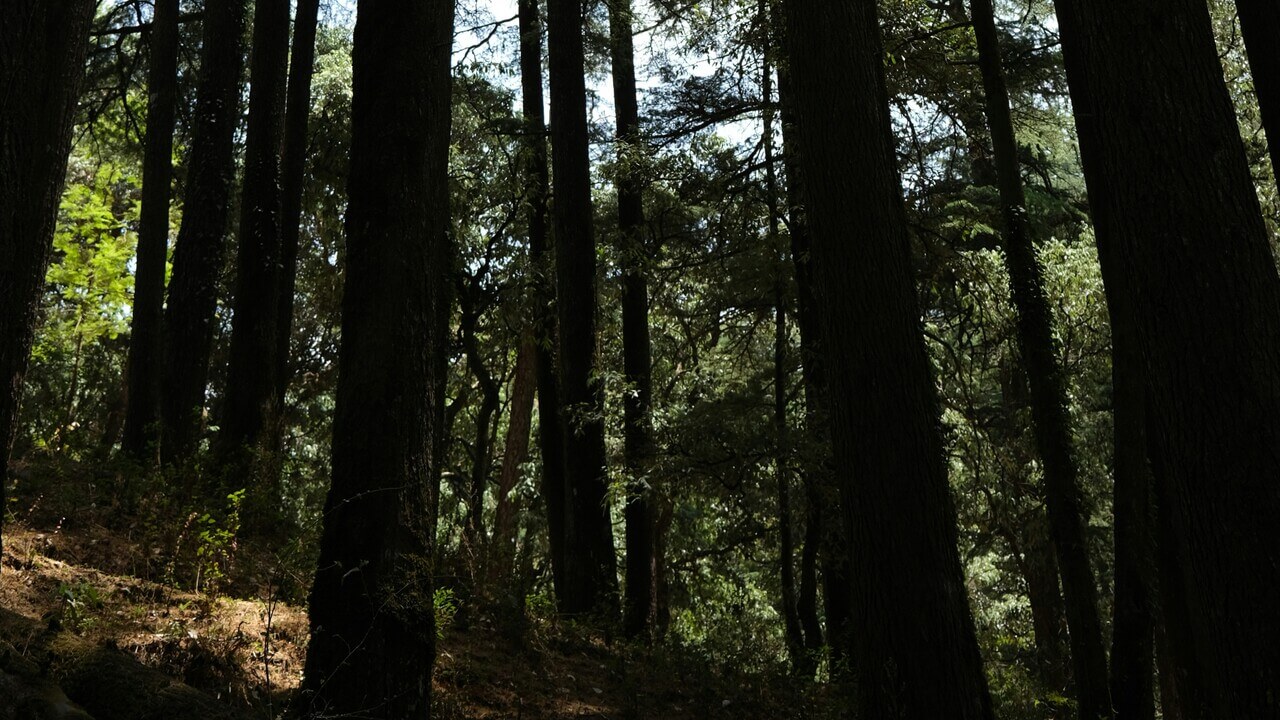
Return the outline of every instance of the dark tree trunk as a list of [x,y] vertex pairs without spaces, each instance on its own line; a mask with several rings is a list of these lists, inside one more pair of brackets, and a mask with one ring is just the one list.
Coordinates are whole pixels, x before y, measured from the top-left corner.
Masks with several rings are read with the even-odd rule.
[[564,461],[566,486],[564,595],[558,598],[561,612],[572,615],[596,611],[611,616],[616,606],[617,581],[607,489],[602,384],[596,371],[597,309],[596,249],[592,213],[583,34],[584,12],[582,0],[548,0],[549,60],[553,175],[555,179],[554,225],[559,348],[559,376],[564,426]]
[[1171,0],[1159,4],[1080,0],[1057,0],[1059,25],[1104,275],[1131,307],[1149,401],[1146,426],[1156,480],[1170,516],[1171,551],[1191,623],[1183,640],[1169,627],[1177,655],[1193,659],[1192,678],[1214,717],[1275,717],[1280,683],[1280,628],[1272,609],[1280,587],[1280,489],[1280,311],[1280,285],[1235,117],[1218,62],[1207,6],[1202,0]]
[[484,302],[483,291],[479,286],[480,279],[476,278],[467,282],[459,293],[460,309],[460,332],[462,348],[468,368],[475,378],[480,394],[480,401],[475,420],[475,434],[471,455],[471,475],[467,489],[467,514],[464,530],[465,543],[473,558],[479,558],[485,537],[484,524],[484,497],[492,464],[492,442],[495,416],[499,411],[501,400],[500,388],[490,372],[484,360],[477,335],[477,327]]
[[1142,362],[1129,310],[1120,294],[1114,293],[1108,302],[1111,319],[1114,446],[1114,590],[1111,665],[1111,692],[1117,720],[1152,720],[1155,715],[1154,688],[1155,638],[1155,577],[1156,561],[1151,468],[1148,463]]
[[238,124],[245,8],[245,0],[206,0],[203,13],[204,26],[193,133],[187,163],[182,223],[176,240],[164,324],[164,350],[166,359],[161,378],[161,460],[173,464],[185,460],[197,449],[201,433],[210,355],[215,327],[215,313],[223,264],[230,201],[235,175],[234,136]]
[[250,73],[250,90],[236,268],[236,278],[227,380],[218,441],[223,460],[238,463],[245,458],[235,458],[251,450],[273,450],[263,442],[277,435],[272,431],[277,415],[277,324],[281,226],[280,151],[282,146],[289,45],[289,0],[256,0]]
[[1053,334],[1053,318],[1044,287],[1043,272],[1033,246],[1008,95],[1002,63],[992,0],[970,0],[984,91],[986,115],[991,135],[1004,227],[1005,260],[1017,315],[1018,344],[1030,387],[1034,435],[1043,465],[1045,500],[1053,542],[1062,576],[1079,718],[1090,720],[1112,716],[1107,667],[1096,588],[1084,530],[1086,526],[1066,391],[1066,379]]
[[[839,511],[839,494],[830,455],[829,394],[821,350],[819,308],[814,294],[810,236],[808,231],[803,198],[803,179],[799,165],[799,152],[788,70],[784,65],[778,68],[778,91],[783,133],[784,164],[787,181],[788,225],[796,283],[797,305],[796,317],[801,339],[801,361],[806,403],[805,416],[806,429],[814,452],[819,454],[802,468],[808,506],[803,567],[808,567],[815,552],[822,569],[823,608],[826,616],[826,641],[831,648],[833,666],[839,666],[850,650],[851,635],[848,630],[850,600],[845,549],[847,536]],[[816,599],[811,602],[804,586],[809,570],[804,570],[800,596],[801,620],[806,626],[806,642],[813,650],[822,645],[822,633],[816,622]]]
[[287,390],[291,380],[291,362],[290,355],[293,321],[294,298],[301,229],[302,203],[308,145],[308,127],[311,108],[311,83],[314,69],[319,0],[297,0],[286,96],[280,176],[280,273],[277,286],[278,298],[276,313],[277,331],[275,353],[277,364],[276,409],[283,412]]
[[325,512],[319,566],[310,599],[311,636],[300,702],[307,714],[395,719],[431,717],[431,679],[435,653],[432,572],[435,521],[431,499],[438,475],[445,372],[440,360],[450,344],[442,320],[448,307],[452,255],[449,245],[448,145],[450,125],[450,57],[454,3],[450,0],[362,0],[358,5],[353,55],[353,107],[343,328],[333,441],[333,477]]
[[7,3],[0,17],[0,130],[0,527],[3,523],[10,454],[15,433],[23,379],[31,347],[71,145],[71,137],[88,42],[88,26],[96,4],[90,0],[17,0]]
[[1263,126],[1267,136],[1273,171],[1280,178],[1280,51],[1276,48],[1280,39],[1280,4],[1272,0],[1235,0],[1241,29],[1249,60],[1250,72],[1259,106]]
[[144,148],[141,213],[137,250],[127,376],[128,391],[122,449],[127,456],[153,465],[157,459],[160,406],[160,378],[163,361],[162,335],[165,275],[169,241],[174,123],[178,96],[177,71],[179,36],[179,0],[156,0],[149,35],[148,104]]
[[[766,178],[766,200],[768,215],[768,239],[774,258],[774,344],[773,367],[774,395],[773,419],[775,446],[774,454],[779,540],[779,556],[781,595],[785,636],[793,668],[803,675],[806,664],[805,644],[796,595],[795,566],[795,543],[791,509],[790,444],[787,412],[788,398],[787,350],[790,344],[787,327],[786,302],[785,258],[780,239],[780,217],[774,147],[773,70],[769,57],[770,50],[766,41],[761,77],[763,112],[762,138]],[[767,3],[760,2],[760,16],[763,23],[768,21]]]
[[568,592],[564,582],[564,556],[566,493],[563,426],[554,351],[557,335],[554,265],[549,251],[548,227],[549,170],[545,121],[542,64],[542,23],[539,11],[539,0],[519,0],[520,59],[523,115],[525,123],[524,172],[527,178],[529,215],[528,220],[529,246],[534,302],[534,329],[537,346],[537,379],[539,446],[542,462],[542,496],[546,505],[549,546],[554,587],[558,598]]
[[852,652],[857,716],[864,719],[992,718],[992,710],[967,599],[958,550],[954,512],[942,450],[937,401],[923,338],[910,261],[908,232],[894,150],[876,5],[872,0],[834,4],[820,0],[792,0],[786,4],[787,44],[814,267],[815,294],[822,309],[824,356],[830,380],[832,436],[848,542],[851,625],[857,640]]
[[1069,688],[1069,675],[1068,632],[1066,620],[1066,610],[1060,588],[1060,571],[1047,526],[1048,522],[1043,512],[1036,512],[1024,529],[1021,547],[1021,564],[1028,591],[1028,600],[1031,608],[1038,674],[1046,686],[1058,692],[1066,692]]
[[656,602],[655,529],[656,519],[649,474],[655,449],[650,414],[652,395],[651,348],[649,333],[649,296],[647,279],[650,263],[644,228],[642,165],[646,151],[640,132],[633,45],[630,0],[612,0],[609,4],[610,43],[616,122],[618,166],[617,192],[622,266],[622,301],[624,372],[627,388],[624,398],[624,450],[629,481],[625,511],[626,531],[626,567],[624,633],[633,638],[651,633]]
[[535,399],[538,353],[537,342],[531,329],[523,332],[517,356],[503,456],[496,496],[495,518],[489,574],[491,580],[508,577],[515,571],[516,509],[510,495],[520,480],[523,465],[527,459],[531,430],[533,404]]

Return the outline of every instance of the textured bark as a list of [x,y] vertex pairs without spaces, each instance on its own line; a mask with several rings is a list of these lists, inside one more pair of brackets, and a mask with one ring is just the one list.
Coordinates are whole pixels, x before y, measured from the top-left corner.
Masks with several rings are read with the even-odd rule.
[[618,165],[617,180],[618,214],[622,264],[622,304],[624,372],[627,389],[624,399],[624,452],[629,479],[625,511],[626,531],[626,572],[624,618],[624,633],[629,637],[638,637],[652,632],[656,601],[655,528],[656,516],[649,476],[655,449],[651,419],[652,387],[651,343],[649,334],[648,247],[644,234],[643,179],[640,166],[646,153],[640,131],[632,30],[630,0],[611,0],[609,7],[610,44],[616,125]]
[[1001,56],[992,0],[970,0],[982,78],[987,122],[990,132],[1003,220],[1004,255],[1017,315],[1018,345],[1030,388],[1034,435],[1043,466],[1045,500],[1053,543],[1058,557],[1067,616],[1078,711],[1082,720],[1111,717],[1112,711],[1096,586],[1084,531],[1086,524],[1079,483],[1079,466],[1075,452],[1063,367],[1054,337],[1052,312],[1045,292],[1043,272],[1035,251],[1027,214],[1016,139]]
[[1280,709],[1280,629],[1271,610],[1280,589],[1280,491],[1280,355],[1280,285],[1238,127],[1217,58],[1207,6],[1200,0],[1170,0],[1161,4],[1058,0],[1058,18],[1104,277],[1128,302],[1143,362],[1148,403],[1146,428],[1157,485],[1168,509],[1173,577],[1162,579],[1182,587],[1190,626],[1183,637],[1165,606],[1165,621],[1177,655],[1191,659],[1190,674],[1213,717],[1274,717]]
[[1280,4],[1272,0],[1235,0],[1241,29],[1249,60],[1250,70],[1272,161],[1273,171],[1280,177],[1280,51],[1276,48],[1280,39]]
[[76,104],[83,74],[89,22],[95,6],[90,0],[17,0],[7,4],[0,16],[0,247],[0,527],[3,523],[8,469],[22,387],[51,248],[59,202],[64,185]]
[[532,414],[536,389],[538,350],[533,331],[527,330],[522,335],[516,361],[515,375],[512,385],[507,429],[496,497],[495,520],[492,541],[493,552],[490,570],[490,579],[508,577],[515,569],[512,564],[515,558],[516,530],[516,509],[511,499],[511,494],[520,479],[523,465],[527,459],[531,432]]
[[161,380],[162,460],[167,463],[182,462],[196,450],[200,439],[220,277],[224,260],[229,207],[235,173],[234,136],[238,122],[245,9],[245,0],[207,0],[204,7],[204,26],[194,124],[187,164],[182,223],[176,240],[164,322],[165,363]]
[[160,406],[160,378],[163,361],[162,341],[164,290],[169,240],[174,125],[178,95],[177,74],[179,35],[179,0],[156,0],[149,33],[149,66],[147,82],[148,99],[142,174],[142,192],[126,385],[128,390],[122,449],[130,457],[153,464],[158,450]]
[[891,127],[876,6],[872,0],[837,3],[814,0],[793,0],[786,4],[787,45],[812,248],[816,299],[824,309],[823,349],[830,380],[832,436],[848,542],[851,625],[857,641],[851,653],[855,684],[855,714],[862,719],[991,718],[992,710],[967,599],[958,551],[954,512],[942,450],[938,408],[922,334],[909,257],[909,241]]
[[314,69],[319,0],[298,0],[295,18],[286,97],[280,177],[281,212],[280,217],[280,274],[277,285],[278,299],[276,311],[277,409],[283,410],[287,391],[291,380],[291,346],[294,300],[301,229],[302,201],[308,145],[308,128],[311,109],[311,83]]
[[301,699],[304,714],[394,719],[430,717],[435,634],[431,572],[435,523],[431,499],[438,476],[445,375],[440,357],[447,354],[448,335],[441,320],[448,307],[451,254],[449,243],[448,143],[450,124],[450,53],[454,6],[452,0],[362,0],[358,6],[353,54],[353,106],[343,327],[333,441],[333,477],[325,512],[319,564],[310,602],[311,634]]
[[563,595],[558,598],[560,612],[573,615],[595,611],[608,616],[616,611],[617,577],[607,490],[602,384],[597,372],[597,294],[596,249],[592,213],[583,34],[584,12],[582,0],[548,0],[549,66],[551,101],[552,168],[555,181],[554,224],[558,326],[559,385],[562,404],[566,496]]
[[563,597],[566,591],[564,583],[564,556],[566,491],[561,406],[554,352],[557,334],[554,268],[548,241],[549,160],[547,150],[542,67],[542,26],[538,0],[519,0],[520,58],[523,114],[525,125],[524,170],[528,187],[528,224],[530,263],[533,275],[534,327],[538,351],[537,376],[539,447],[542,460],[541,494],[546,506],[551,565],[556,596]]
[[281,240],[280,150],[282,145],[289,44],[289,0],[256,0],[250,72],[250,90],[236,267],[236,277],[226,390],[218,441],[224,461],[237,462],[236,457],[250,450],[271,450],[263,442],[277,436],[272,430],[278,414],[277,352],[278,287]]

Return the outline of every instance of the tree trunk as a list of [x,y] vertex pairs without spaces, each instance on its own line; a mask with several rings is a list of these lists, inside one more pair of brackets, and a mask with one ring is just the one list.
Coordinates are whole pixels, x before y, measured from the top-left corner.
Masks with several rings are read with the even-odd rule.
[[0,15],[0,245],[0,530],[3,524],[10,454],[16,429],[23,379],[31,348],[65,176],[88,39],[88,26],[96,4],[88,0],[13,0]]
[[1062,575],[1079,717],[1083,720],[1111,717],[1112,711],[1096,586],[1084,530],[1087,523],[1083,508],[1066,389],[1066,378],[1054,337],[1052,312],[1045,293],[1043,273],[1033,245],[1027,213],[1016,139],[1002,63],[992,0],[970,0],[984,91],[986,114],[991,136],[1004,225],[1005,260],[1017,315],[1018,344],[1030,387],[1034,435],[1043,466],[1045,498],[1052,537]]
[[[789,344],[785,299],[784,256],[780,239],[780,212],[777,199],[777,184],[773,135],[774,118],[773,101],[773,69],[769,59],[770,51],[767,39],[761,76],[763,119],[762,137],[766,179],[766,200],[768,215],[768,239],[774,259],[774,344],[773,367],[774,392],[773,423],[775,446],[774,454],[779,540],[779,556],[781,595],[785,636],[793,668],[802,672],[805,665],[805,645],[796,596],[794,532],[792,522],[790,476],[790,448],[787,412],[787,351]],[[761,1],[759,14],[763,23],[768,19],[767,4]]]
[[967,599],[958,550],[954,511],[942,450],[937,401],[921,329],[909,254],[909,238],[893,142],[876,5],[872,0],[832,4],[821,0],[792,0],[786,4],[787,45],[812,248],[815,293],[823,309],[823,349],[830,380],[835,464],[841,479],[842,511],[847,528],[852,629],[858,640],[852,651],[857,716],[864,719],[992,718],[992,710]]
[[431,717],[431,679],[436,647],[431,578],[435,523],[431,500],[438,475],[445,374],[441,361],[450,342],[442,320],[448,307],[451,264],[448,175],[450,116],[450,57],[454,3],[450,0],[362,0],[358,6],[353,49],[353,106],[343,327],[333,440],[333,477],[325,512],[319,566],[310,599],[311,636],[300,701],[305,712],[328,717],[346,714],[388,719]]
[[218,440],[223,461],[241,464],[247,451],[273,451],[264,441],[277,436],[272,429],[277,417],[277,324],[281,226],[280,153],[283,135],[289,43],[289,0],[256,0],[250,74],[250,91],[236,269],[234,305],[225,396]]
[[522,335],[517,356],[503,457],[497,492],[490,570],[490,580],[511,576],[514,571],[515,547],[517,537],[516,509],[510,496],[520,479],[523,465],[527,459],[531,430],[532,413],[536,388],[538,347],[532,330],[526,330]]
[[234,135],[238,126],[245,0],[206,0],[203,13],[204,25],[195,113],[183,203],[183,219],[175,245],[164,324],[164,349],[166,360],[161,379],[161,457],[165,463],[183,462],[197,449],[202,428],[209,361],[215,327],[215,313],[224,258],[229,206],[235,175]]
[[153,466],[157,460],[160,407],[160,376],[164,359],[162,339],[164,292],[169,241],[174,124],[178,97],[177,74],[179,35],[179,0],[156,0],[149,35],[148,103],[144,147],[141,213],[138,237],[127,376],[128,393],[122,449],[127,456]]
[[[830,453],[829,394],[821,350],[819,307],[814,292],[810,237],[805,216],[802,173],[799,164],[799,151],[788,69],[783,65],[778,68],[778,91],[782,122],[784,163],[787,183],[788,223],[797,294],[797,323],[800,334],[802,370],[806,401],[805,420],[807,432],[817,457],[802,468],[808,503],[804,563],[816,552],[821,565],[824,608],[826,619],[826,640],[832,651],[832,666],[839,666],[850,650],[849,613],[850,602],[845,553],[847,533],[841,522],[839,495]],[[801,620],[810,624],[813,629],[806,629],[806,641],[814,650],[822,644],[822,634],[816,623],[816,597],[810,610],[802,574]]]
[[471,475],[467,490],[467,514],[464,531],[465,544],[475,561],[480,558],[485,537],[484,524],[484,497],[492,464],[492,442],[495,416],[500,408],[501,398],[500,388],[484,361],[477,336],[477,328],[483,300],[479,278],[468,281],[459,294],[460,308],[460,331],[462,346],[468,368],[475,377],[480,393],[480,402],[475,421],[475,437],[472,447]]
[[603,412],[603,387],[597,372],[596,352],[597,332],[596,251],[592,212],[583,35],[585,20],[582,0],[548,0],[549,58],[553,176],[555,180],[554,224],[559,348],[559,377],[562,408],[566,489],[564,595],[559,597],[561,613],[573,615],[595,611],[611,616],[616,606],[617,582],[610,513],[608,505]]
[[1155,634],[1155,576],[1156,562],[1151,469],[1148,462],[1142,360],[1136,341],[1129,308],[1124,305],[1124,298],[1117,293],[1109,302],[1111,321],[1114,443],[1114,575],[1115,583],[1111,659],[1111,692],[1117,720],[1152,720],[1155,715],[1154,688]]
[[1266,133],[1274,173],[1280,178],[1280,52],[1276,46],[1280,39],[1280,5],[1273,0],[1236,0],[1237,11],[1249,61],[1250,72],[1259,106],[1263,126]]
[[1036,512],[1024,529],[1021,550],[1024,579],[1027,583],[1028,599],[1031,608],[1038,674],[1046,686],[1061,694],[1067,692],[1070,685],[1069,676],[1068,633],[1065,607],[1061,591],[1059,566],[1049,534],[1048,521],[1043,512]]
[[1057,0],[1059,25],[1104,275],[1131,307],[1149,399],[1146,428],[1157,482],[1170,512],[1172,551],[1192,623],[1183,641],[1170,629],[1177,653],[1195,660],[1191,670],[1214,717],[1274,717],[1277,711],[1276,687],[1280,687],[1280,628],[1271,611],[1280,587],[1280,484],[1280,312],[1280,285],[1235,116],[1218,61],[1207,6],[1200,0],[1171,0],[1159,4],[1077,0]]
[[277,363],[276,409],[282,412],[291,378],[291,347],[294,301],[301,227],[302,203],[308,145],[308,128],[311,109],[311,84],[314,69],[319,0],[298,0],[295,17],[285,110],[281,159],[280,274],[277,285],[278,299],[276,314],[277,329],[275,356]]
[[640,132],[633,45],[630,0],[612,0],[609,4],[610,45],[616,122],[618,215],[622,266],[622,301],[624,373],[626,382],[624,401],[624,448],[628,478],[626,508],[626,567],[624,633],[633,638],[651,633],[656,602],[655,531],[656,518],[649,475],[655,451],[650,413],[652,397],[651,346],[649,332],[649,298],[647,278],[650,265],[648,246],[644,235],[643,180],[641,166],[647,153]]
[[557,319],[553,261],[549,251],[548,226],[549,172],[545,121],[542,64],[542,23],[539,11],[539,0],[519,0],[520,58],[523,114],[525,125],[524,172],[527,178],[529,215],[528,220],[529,246],[534,302],[534,330],[538,350],[537,375],[539,446],[542,462],[541,494],[546,505],[549,547],[554,586],[557,598],[563,597],[567,591],[564,581],[564,557],[566,494],[563,427],[555,355]]

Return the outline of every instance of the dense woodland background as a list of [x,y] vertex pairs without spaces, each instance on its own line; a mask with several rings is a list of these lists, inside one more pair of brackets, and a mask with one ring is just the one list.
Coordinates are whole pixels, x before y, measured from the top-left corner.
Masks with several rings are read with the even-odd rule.
[[1260,0],[862,0],[518,0],[7,0],[0,14],[0,418],[4,554],[0,569],[0,718],[92,717],[723,717],[1280,719],[1280,280],[1274,263],[1280,207],[1267,133],[1280,144],[1280,6]]

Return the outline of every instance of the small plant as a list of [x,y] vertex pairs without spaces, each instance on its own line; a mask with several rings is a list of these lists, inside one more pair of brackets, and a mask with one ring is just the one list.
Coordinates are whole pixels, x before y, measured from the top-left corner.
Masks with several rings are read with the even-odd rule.
[[458,611],[458,602],[454,591],[450,588],[437,588],[433,596],[433,607],[437,640],[442,640],[446,629],[452,625]]
[[215,590],[227,578],[237,547],[237,538],[240,528],[240,513],[246,491],[242,488],[228,495],[225,515],[221,522],[211,514],[205,513],[196,520],[197,535],[195,592]]
[[62,603],[62,621],[75,632],[82,632],[92,627],[96,620],[96,613],[104,607],[104,599],[99,591],[93,584],[84,581],[72,584],[61,583],[55,593]]

